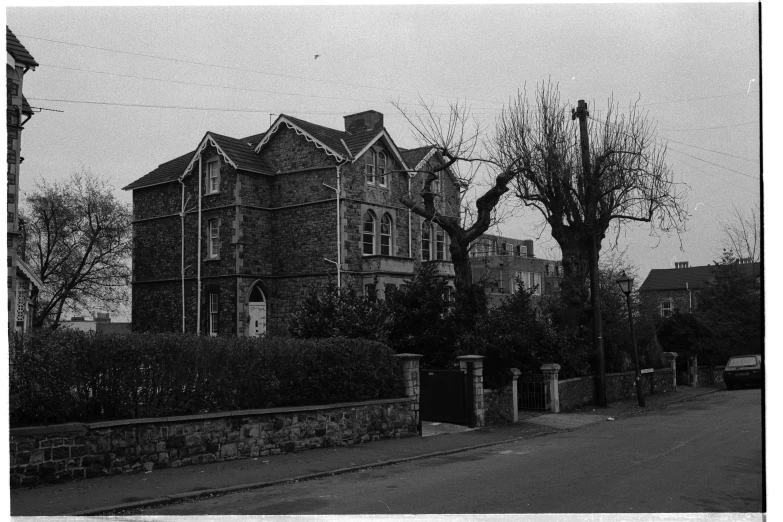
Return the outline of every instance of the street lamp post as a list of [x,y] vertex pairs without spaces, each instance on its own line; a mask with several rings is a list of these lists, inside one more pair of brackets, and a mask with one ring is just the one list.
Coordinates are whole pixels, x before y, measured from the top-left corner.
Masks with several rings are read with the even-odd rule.
[[641,379],[641,372],[635,335],[631,302],[630,296],[633,285],[633,278],[627,276],[623,270],[621,277],[616,281],[625,295],[626,295],[632,344],[633,344],[634,356],[636,370],[635,371],[635,376],[638,404],[641,407],[645,407],[645,399],[643,393]]

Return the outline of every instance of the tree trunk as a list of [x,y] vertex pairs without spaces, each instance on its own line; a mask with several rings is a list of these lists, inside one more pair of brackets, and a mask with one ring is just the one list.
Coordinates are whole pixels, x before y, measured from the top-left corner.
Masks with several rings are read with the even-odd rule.
[[573,333],[577,332],[582,311],[590,296],[589,291],[589,238],[580,238],[575,235],[561,232],[556,233],[552,232],[559,245],[562,253],[563,277],[560,284],[560,292],[564,307],[560,320],[560,328],[564,331]]

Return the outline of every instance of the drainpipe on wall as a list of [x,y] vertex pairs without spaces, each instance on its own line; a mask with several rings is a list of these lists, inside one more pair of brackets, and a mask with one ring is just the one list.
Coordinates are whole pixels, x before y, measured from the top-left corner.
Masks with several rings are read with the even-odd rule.
[[336,196],[337,226],[337,284],[338,288],[341,288],[341,264],[342,260],[341,253],[342,248],[341,231],[341,212],[340,214],[341,206],[340,194],[341,188],[341,163],[336,166],[337,179],[336,184]]
[[[412,221],[411,210],[409,207],[408,212],[408,225],[409,247],[409,257],[413,258],[412,249]],[[408,188],[408,192],[409,200],[411,197],[411,177],[409,173],[407,177]]]
[[182,187],[181,206],[181,211],[180,215],[181,219],[181,282],[182,304],[182,332],[185,333],[186,326],[185,323],[186,318],[185,301],[185,268],[184,264],[185,260],[184,242],[185,236],[185,229],[184,225],[185,213],[185,185],[183,180],[180,176],[179,181]]
[[689,312],[692,313],[692,292],[689,288],[689,284],[690,283],[686,282],[686,290],[688,290],[689,294]]
[[201,293],[201,254],[202,232],[202,181],[201,177],[202,173],[202,160],[201,155],[199,157],[197,178],[199,190],[198,191],[198,236],[197,259],[197,317],[196,332],[200,336]]

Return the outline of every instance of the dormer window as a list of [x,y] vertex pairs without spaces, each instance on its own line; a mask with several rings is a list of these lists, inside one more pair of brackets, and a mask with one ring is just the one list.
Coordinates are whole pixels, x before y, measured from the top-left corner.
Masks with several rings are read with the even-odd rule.
[[219,190],[220,178],[219,180],[220,175],[219,164],[218,160],[207,161],[206,168],[206,182],[207,194],[217,193]]

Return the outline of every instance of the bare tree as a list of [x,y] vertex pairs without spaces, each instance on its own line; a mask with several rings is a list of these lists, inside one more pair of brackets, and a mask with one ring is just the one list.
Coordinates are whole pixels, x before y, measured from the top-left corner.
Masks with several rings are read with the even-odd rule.
[[[683,231],[687,213],[684,206],[684,195],[665,162],[666,147],[658,144],[654,126],[650,119],[633,104],[625,115],[610,99],[605,119],[588,119],[591,170],[586,177],[581,160],[579,124],[574,121],[567,105],[561,102],[558,87],[548,82],[537,87],[534,101],[529,101],[524,91],[518,93],[498,119],[491,153],[494,163],[519,173],[513,184],[517,196],[525,205],[538,211],[550,226],[552,236],[560,246],[564,271],[561,293],[566,309],[562,325],[570,329],[576,328],[581,311],[588,299],[589,249],[594,234],[599,249],[611,226],[618,233],[632,223],[648,223],[653,234]],[[589,215],[591,191],[597,206],[595,224]]]
[[760,261],[760,220],[759,222],[760,211],[757,203],[746,215],[735,207],[731,217],[727,222],[723,223],[723,231],[722,246],[724,250],[732,253],[737,258],[743,261],[756,262]]
[[40,182],[26,198],[22,214],[26,224],[25,256],[44,284],[39,294],[33,322],[35,328],[46,324],[54,328],[58,326],[64,309],[86,311],[97,305],[110,309],[127,301],[130,276],[131,232],[131,207],[117,201],[110,188],[104,181],[88,172],[75,173],[65,181],[57,183]]
[[[496,222],[496,209],[501,198],[509,189],[508,185],[517,174],[512,161],[505,169],[499,169],[490,161],[481,158],[477,152],[483,132],[480,126],[471,119],[469,108],[464,104],[456,103],[450,104],[447,118],[441,118],[430,106],[421,101],[422,112],[410,115],[395,104],[411,125],[419,142],[434,148],[444,161],[430,161],[424,169],[417,171],[426,175],[418,203],[408,196],[401,197],[401,203],[418,215],[440,226],[448,235],[450,240],[449,249],[455,272],[455,286],[458,292],[469,299],[473,296],[472,272],[469,255],[470,246]],[[432,191],[432,183],[437,180],[441,172],[451,172],[463,187],[475,186],[476,175],[480,167],[488,167],[494,171],[494,182],[475,202],[475,209],[446,209],[452,212],[440,212],[436,200],[437,194]],[[467,217],[470,221],[463,221],[460,216]]]

